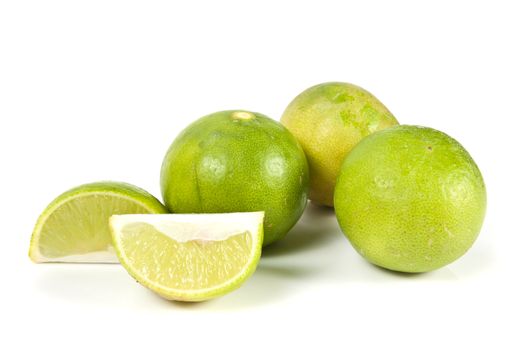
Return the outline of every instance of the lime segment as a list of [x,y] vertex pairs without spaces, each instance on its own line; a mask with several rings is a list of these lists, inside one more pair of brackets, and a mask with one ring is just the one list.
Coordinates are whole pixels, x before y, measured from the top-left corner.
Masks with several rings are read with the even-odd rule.
[[29,256],[35,262],[64,262],[107,263],[118,262],[112,246],[109,228],[109,219],[111,215],[133,213],[165,213],[166,209],[157,199],[142,189],[129,184],[113,182],[98,182],[77,187],[64,193],[55,199],[44,211],[38,220],[32,235]]
[[142,284],[167,299],[186,301],[200,301],[222,295],[237,288],[253,273],[260,258],[263,236],[263,212],[246,213],[139,215],[115,215],[110,220],[115,248],[122,264],[133,277]]

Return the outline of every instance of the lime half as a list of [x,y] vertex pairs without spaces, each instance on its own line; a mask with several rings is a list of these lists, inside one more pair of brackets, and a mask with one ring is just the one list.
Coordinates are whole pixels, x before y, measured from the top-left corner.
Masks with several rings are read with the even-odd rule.
[[105,263],[118,262],[112,246],[109,225],[109,218],[115,214],[154,213],[167,213],[165,207],[152,195],[140,188],[129,184],[118,182],[97,182],[76,187],[62,194],[49,204],[39,218],[33,232],[30,245],[29,256],[34,262],[69,262],[92,263]]
[[201,301],[223,295],[239,287],[255,270],[261,254],[263,238],[263,226],[264,212],[246,212],[244,213],[206,214],[127,215],[114,215],[110,220],[114,246],[121,263],[132,277],[140,283],[166,299],[184,301]]

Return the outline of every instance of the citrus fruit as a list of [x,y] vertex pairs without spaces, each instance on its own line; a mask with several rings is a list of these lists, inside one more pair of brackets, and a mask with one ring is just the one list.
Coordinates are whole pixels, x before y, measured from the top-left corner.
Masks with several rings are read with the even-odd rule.
[[49,204],[39,218],[33,232],[30,245],[29,256],[35,262],[119,262],[112,247],[109,226],[109,217],[114,214],[139,213],[163,213],[167,212],[164,206],[154,197],[142,189],[129,184],[118,182],[96,182],[76,187],[62,194]]
[[244,111],[223,111],[206,116],[196,121],[181,132],[173,142],[166,155],[161,169],[161,186],[163,198],[169,210],[175,213],[215,213],[265,211],[265,229],[264,246],[283,237],[294,226],[306,207],[309,177],[307,161],[300,146],[293,136],[279,123],[261,114]]
[[335,212],[342,230],[359,253],[370,262],[388,269],[405,272],[425,272],[445,266],[462,256],[472,245],[480,232],[486,208],[486,189],[479,169],[467,151],[456,141],[444,133],[430,128],[413,126],[398,126],[372,134],[364,139],[349,153],[342,166],[335,190]]
[[166,299],[184,301],[202,301],[222,295],[239,287],[255,270],[260,257],[263,239],[263,212],[211,214],[170,214],[160,215],[136,214],[111,216],[110,223],[114,245],[121,263],[132,277],[140,283]]
[[336,179],[345,156],[362,138],[376,131],[398,124],[397,120],[380,101],[367,91],[355,85],[337,82],[331,82],[314,86],[299,94],[287,107],[282,117],[281,121],[299,141],[306,155],[310,168],[310,189],[309,198],[315,203],[327,206],[333,206],[333,196]]

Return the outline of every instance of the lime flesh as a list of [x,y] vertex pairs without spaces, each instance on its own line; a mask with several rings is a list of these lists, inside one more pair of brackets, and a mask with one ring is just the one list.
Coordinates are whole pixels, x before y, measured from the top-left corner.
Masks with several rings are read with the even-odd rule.
[[76,187],[60,195],[46,208],[37,221],[31,240],[29,255],[34,262],[66,262],[105,263],[118,262],[112,246],[109,225],[109,218],[115,214],[142,213],[166,213],[164,206],[154,197],[145,191],[133,185],[117,182],[97,182]]
[[119,259],[130,275],[142,284],[166,299],[184,301],[202,301],[222,295],[237,288],[254,272],[260,257],[263,238],[263,212],[252,213],[198,214],[134,215],[115,215],[110,220],[115,245]]

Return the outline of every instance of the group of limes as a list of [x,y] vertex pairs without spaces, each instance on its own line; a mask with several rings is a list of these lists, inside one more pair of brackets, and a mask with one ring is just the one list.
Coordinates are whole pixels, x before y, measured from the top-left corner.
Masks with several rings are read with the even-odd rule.
[[182,131],[168,149],[161,171],[161,188],[165,206],[141,188],[118,182],[99,182],[76,187],[57,197],[39,217],[32,236],[29,254],[34,262],[120,262],[136,280],[165,298],[188,301],[206,300],[226,293],[238,287],[255,271],[263,247],[283,238],[303,214],[309,197],[315,204],[333,207],[342,230],[359,253],[370,262],[388,269],[405,272],[425,272],[445,266],[463,255],[471,246],[480,232],[486,205],[486,190],[480,171],[466,150],[456,141],[442,132],[426,127],[401,125],[383,104],[363,88],[347,83],[325,83],[310,88],[298,95],[285,110],[280,123],[261,114],[238,110],[218,112],[199,119]]

